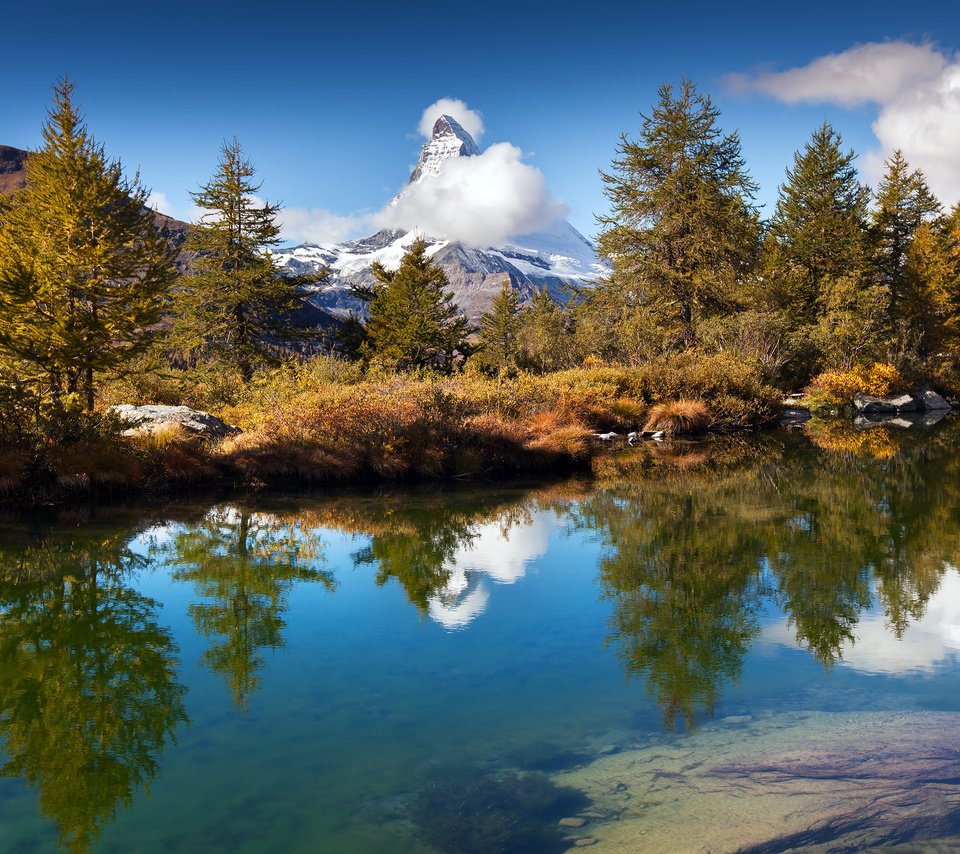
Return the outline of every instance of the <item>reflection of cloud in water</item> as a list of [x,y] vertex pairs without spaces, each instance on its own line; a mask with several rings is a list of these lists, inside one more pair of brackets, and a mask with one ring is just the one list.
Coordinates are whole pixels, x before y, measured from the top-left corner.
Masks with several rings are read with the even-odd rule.
[[[900,640],[894,635],[881,608],[863,616],[854,630],[855,644],[844,643],[842,647],[842,664],[863,672],[896,674],[914,671],[931,671],[945,659],[957,657],[960,652],[960,572],[951,566],[944,575],[938,589],[928,602],[923,617],[918,620],[912,620]],[[782,620],[765,627],[762,638],[771,643],[792,647],[796,645],[795,629]]]
[[486,577],[500,584],[511,584],[523,577],[530,562],[545,554],[554,517],[549,512],[534,512],[530,522],[515,523],[507,527],[496,521],[474,526],[472,541],[456,550],[449,567],[451,575],[447,584],[428,600],[430,617],[449,630],[464,628],[486,610],[490,595],[485,581]]

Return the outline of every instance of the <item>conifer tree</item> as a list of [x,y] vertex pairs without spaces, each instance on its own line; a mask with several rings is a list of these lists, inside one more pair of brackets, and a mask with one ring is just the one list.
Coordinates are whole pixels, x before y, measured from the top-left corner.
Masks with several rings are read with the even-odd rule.
[[911,336],[910,343],[920,361],[924,361],[943,347],[955,347],[958,328],[958,299],[960,288],[960,269],[950,257],[948,235],[926,222],[921,222],[913,232],[899,276],[903,279],[898,307],[904,326]]
[[522,323],[519,313],[519,298],[507,279],[494,299],[489,311],[481,315],[479,322],[479,347],[478,356],[482,364],[502,375],[512,372],[516,369],[520,350],[519,335]]
[[470,331],[468,321],[460,314],[451,291],[446,290],[449,283],[442,269],[432,264],[426,253],[426,242],[419,236],[404,255],[397,270],[390,271],[377,261],[371,269],[377,283],[373,287],[355,289],[356,295],[368,303],[369,311],[361,352],[363,356],[402,370],[429,367],[450,369],[457,355],[466,355],[469,351],[467,340]]
[[891,293],[891,311],[896,313],[903,296],[903,270],[909,248],[915,232],[922,222],[933,220],[942,213],[941,205],[928,188],[924,174],[918,169],[911,171],[899,148],[885,164],[885,173],[877,189],[876,206],[872,215],[872,228],[876,247],[878,268]]
[[684,80],[677,91],[668,83],[660,87],[658,102],[650,116],[644,116],[638,143],[622,136],[610,174],[601,173],[612,213],[597,219],[602,227],[599,250],[613,262],[613,283],[638,302],[664,331],[676,336],[684,347],[697,342],[697,327],[702,319],[735,303],[738,279],[754,262],[760,228],[753,202],[756,186],[747,173],[737,133],[724,134],[717,124],[719,112],[708,96],[700,95],[691,81]]
[[[877,190],[876,206],[872,215],[872,233],[874,245],[874,261],[880,280],[888,290],[888,330],[898,355],[913,354],[923,359],[931,344],[934,292],[943,288],[939,281],[923,281],[921,276],[924,269],[938,280],[942,277],[933,256],[942,248],[937,234],[927,229],[923,236],[923,246],[912,252],[914,240],[923,225],[936,219],[942,212],[941,205],[928,188],[921,170],[912,170],[898,149],[885,164],[885,172]],[[908,271],[907,262],[912,255],[912,262]]]
[[120,162],[108,160],[102,146],[96,143],[72,102],[74,84],[64,77],[54,87],[54,97],[43,132],[43,146],[26,160],[27,183],[0,212],[0,356],[38,396],[48,395],[61,403],[64,394],[73,394],[90,411],[95,405],[97,377],[122,366],[147,343],[149,327],[158,320],[163,299],[175,275],[174,252],[163,238],[146,203],[147,193],[136,178],[126,180]]
[[841,152],[842,137],[825,121],[813,134],[803,150],[795,153],[793,169],[787,169],[787,182],[781,186],[771,228],[772,277],[782,302],[798,326],[815,323],[822,313],[827,282],[851,275],[860,276],[865,263],[867,206],[870,191],[859,182],[854,162],[856,156],[853,151]]
[[178,297],[177,333],[182,349],[197,355],[209,355],[236,368],[245,382],[251,379],[257,365],[274,361],[282,342],[307,337],[312,331],[296,325],[290,315],[303,305],[297,286],[303,281],[284,276],[268,248],[279,243],[278,205],[260,202],[255,195],[262,185],[254,182],[255,168],[243,152],[238,139],[223,144],[216,174],[192,197],[205,212],[192,230],[184,249],[197,254],[192,273],[182,279],[182,292]]
[[557,370],[568,365],[568,354],[572,343],[567,327],[567,313],[550,295],[547,289],[543,288],[534,294],[531,304],[521,315],[520,343],[525,364],[541,373]]

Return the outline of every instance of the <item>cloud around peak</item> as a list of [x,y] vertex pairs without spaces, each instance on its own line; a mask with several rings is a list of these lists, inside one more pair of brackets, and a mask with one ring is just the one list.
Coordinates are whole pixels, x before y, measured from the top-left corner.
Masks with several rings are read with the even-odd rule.
[[501,142],[490,146],[478,156],[449,157],[441,166],[439,173],[407,187],[395,201],[380,212],[376,220],[381,227],[420,231],[430,236],[461,242],[477,248],[496,246],[515,236],[538,230],[567,215],[567,207],[548,192],[542,172],[523,162],[521,150],[510,143]]
[[957,141],[960,137],[960,60],[929,43],[891,42],[859,44],[845,51],[816,58],[806,65],[781,71],[764,69],[751,73],[729,75],[726,79],[729,88],[740,93],[765,93],[785,103],[831,103],[847,108],[871,104],[878,108],[872,127],[880,148],[865,155],[866,173],[873,182],[881,176],[883,160],[899,148],[910,163],[924,171],[933,190],[950,206],[960,199],[960,159],[956,154]]
[[418,131],[420,135],[427,139],[431,137],[434,124],[441,115],[448,115],[454,118],[477,142],[485,131],[481,113],[468,107],[466,103],[460,99],[446,97],[438,100],[424,109],[418,125]]

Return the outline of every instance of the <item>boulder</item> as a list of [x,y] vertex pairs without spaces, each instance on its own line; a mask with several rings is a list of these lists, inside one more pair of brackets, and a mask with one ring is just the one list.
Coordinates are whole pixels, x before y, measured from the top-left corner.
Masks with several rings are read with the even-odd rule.
[[853,403],[855,409],[859,412],[865,414],[893,414],[918,411],[919,407],[917,402],[910,394],[904,394],[881,398],[858,393],[854,396]]
[[151,405],[138,406],[127,404],[111,406],[109,411],[128,425],[121,435],[130,436],[145,433],[152,433],[171,424],[177,424],[191,435],[211,439],[221,439],[241,432],[239,428],[227,424],[220,419],[206,412],[185,406]]
[[951,404],[936,392],[928,388],[924,388],[916,391],[914,395],[919,407],[923,411],[947,411],[951,409]]
[[782,427],[787,427],[801,424],[811,419],[812,415],[811,411],[807,408],[790,406],[783,409],[780,414],[778,424]]

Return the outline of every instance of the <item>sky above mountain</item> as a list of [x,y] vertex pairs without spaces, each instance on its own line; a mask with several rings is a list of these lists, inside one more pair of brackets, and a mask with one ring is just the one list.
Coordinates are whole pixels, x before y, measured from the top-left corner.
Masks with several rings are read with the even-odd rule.
[[827,118],[857,152],[865,179],[873,181],[893,147],[901,147],[948,204],[960,198],[960,4],[863,2],[631,4],[606,2],[579,5],[569,10],[527,2],[315,4],[311,9],[285,2],[140,5],[106,0],[96,4],[13,4],[2,13],[6,37],[0,60],[5,85],[0,107],[0,143],[36,148],[53,80],[66,73],[77,83],[76,97],[97,139],[153,190],[160,209],[185,218],[192,213],[189,192],[210,178],[222,140],[236,135],[257,167],[264,198],[284,203],[286,234],[293,239],[337,239],[365,232],[404,185],[435,118],[427,109],[441,100],[485,151],[499,145],[487,162],[498,170],[478,180],[484,187],[513,174],[586,234],[595,234],[594,215],[607,207],[598,170],[608,168],[621,132],[634,138],[662,83],[690,76],[721,108],[724,128],[739,131],[751,172],[761,187],[758,199],[769,214],[793,152]]

